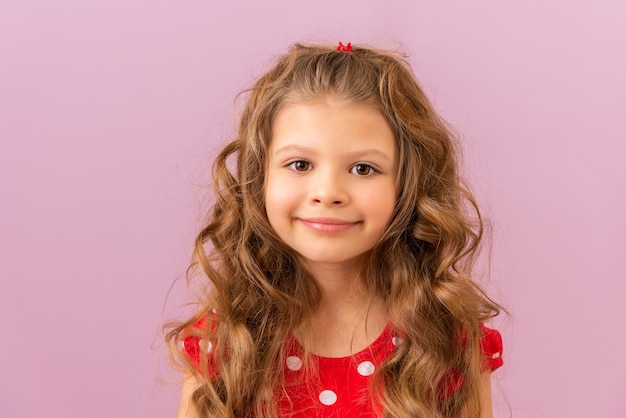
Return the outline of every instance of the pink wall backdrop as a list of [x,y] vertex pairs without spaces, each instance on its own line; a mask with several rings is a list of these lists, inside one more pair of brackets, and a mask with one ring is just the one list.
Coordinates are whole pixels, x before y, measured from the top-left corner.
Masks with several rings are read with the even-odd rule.
[[177,313],[186,295],[179,280],[163,309],[170,285],[184,274],[194,233],[201,218],[211,156],[233,131],[233,96],[261,73],[269,60],[295,40],[348,41],[408,50],[417,75],[442,113],[462,133],[467,171],[494,227],[490,289],[513,315],[496,321],[506,340],[506,366],[494,375],[496,417],[626,417],[626,368],[626,278],[624,273],[626,193],[626,8],[621,1],[400,1],[154,1],[2,0],[0,10],[0,416],[9,418],[126,417],[174,417],[177,405],[179,377],[168,368],[158,324]]

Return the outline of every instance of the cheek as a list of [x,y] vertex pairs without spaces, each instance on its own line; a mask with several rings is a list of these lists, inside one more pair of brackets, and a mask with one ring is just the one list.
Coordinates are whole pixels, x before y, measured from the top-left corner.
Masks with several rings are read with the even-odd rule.
[[269,181],[266,185],[265,192],[265,203],[266,215],[271,225],[275,228],[276,223],[287,216],[288,216],[292,209],[291,206],[293,199],[293,193],[289,193],[290,188],[283,184],[277,184],[281,182],[273,182]]
[[373,189],[369,189],[360,194],[360,199],[363,205],[367,207],[371,215],[375,215],[378,219],[388,221],[391,217],[395,208],[397,196],[394,188],[387,185],[380,185],[382,186]]

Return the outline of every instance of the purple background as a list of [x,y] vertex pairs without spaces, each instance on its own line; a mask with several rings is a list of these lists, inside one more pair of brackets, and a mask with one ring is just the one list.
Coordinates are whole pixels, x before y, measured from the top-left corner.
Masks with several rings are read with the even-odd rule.
[[423,85],[444,116],[463,134],[467,172],[494,228],[490,290],[513,314],[496,322],[506,338],[506,366],[494,375],[496,415],[519,417],[626,417],[625,276],[623,269],[626,202],[626,8],[621,1],[382,1],[154,1],[2,0],[0,10],[0,417],[173,417],[177,408],[178,376],[169,370],[158,324],[178,313],[186,292],[180,279],[163,309],[170,285],[184,274],[194,234],[202,218],[211,158],[233,131],[234,96],[265,69],[269,58],[284,51],[295,40],[341,41],[395,48],[402,42]]

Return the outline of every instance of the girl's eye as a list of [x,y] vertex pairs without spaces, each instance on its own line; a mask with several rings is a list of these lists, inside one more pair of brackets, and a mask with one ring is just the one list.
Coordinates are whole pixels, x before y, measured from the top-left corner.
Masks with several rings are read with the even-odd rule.
[[373,167],[367,164],[356,164],[356,165],[352,167],[351,172],[360,176],[368,176],[373,175],[376,171]]
[[310,168],[310,163],[306,161],[302,160],[298,160],[289,164],[289,167],[296,171],[308,171]]

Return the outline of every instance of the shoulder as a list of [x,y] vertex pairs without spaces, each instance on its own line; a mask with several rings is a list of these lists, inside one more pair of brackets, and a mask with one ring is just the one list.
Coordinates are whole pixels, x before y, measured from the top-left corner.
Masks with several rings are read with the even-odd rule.
[[192,401],[193,393],[201,386],[201,382],[193,375],[189,374],[185,378],[183,382],[181,397],[177,418],[200,418],[194,406]]

